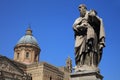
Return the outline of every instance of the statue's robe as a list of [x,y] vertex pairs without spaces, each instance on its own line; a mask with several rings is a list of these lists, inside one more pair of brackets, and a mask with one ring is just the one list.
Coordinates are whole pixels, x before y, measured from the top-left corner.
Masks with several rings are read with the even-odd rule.
[[[73,27],[75,34],[75,57],[76,65],[80,65],[78,66],[84,65],[85,61],[84,63],[85,55],[83,54],[86,54],[87,50],[87,43],[89,38],[94,35],[94,47],[93,45],[94,50],[93,53],[98,54],[93,56],[92,55],[93,60],[91,60],[95,62],[89,62],[95,64],[95,65],[99,65],[98,64],[100,61],[102,54],[102,50],[101,50],[105,45],[105,36],[103,24],[102,19],[97,16],[92,17],[90,16],[89,18],[88,13],[89,12],[87,12],[84,18],[88,19],[89,22],[92,27],[93,27],[94,31],[94,32],[89,33],[84,35],[84,33],[80,32],[79,31],[77,28],[77,26],[79,26],[83,18],[81,17],[77,18],[74,23],[73,26]],[[91,35],[91,36],[89,35],[90,33]],[[93,34],[94,33],[96,34]]]

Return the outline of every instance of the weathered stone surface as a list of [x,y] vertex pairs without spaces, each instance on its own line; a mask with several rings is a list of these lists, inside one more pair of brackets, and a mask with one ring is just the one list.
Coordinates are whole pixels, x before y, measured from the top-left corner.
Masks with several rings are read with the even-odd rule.
[[70,77],[71,75],[71,80],[102,80],[103,78],[103,77],[100,73],[93,71],[86,71],[84,72],[76,72],[71,74]]
[[[76,70],[74,71],[82,71],[91,69],[92,70],[96,70],[96,69],[98,66],[100,62],[102,55],[102,51],[105,46],[105,35],[104,30],[103,23],[102,19],[98,16],[96,11],[94,10],[90,10],[89,12],[84,4],[83,4],[79,6],[80,16],[81,17],[78,17],[75,21],[73,25],[73,29],[75,34],[75,54]],[[89,69],[85,68],[88,66]]]
[[12,61],[14,60],[11,60],[4,56],[0,56],[0,80],[31,80],[31,76],[24,71],[22,70],[21,66],[18,66],[19,62],[17,65],[16,62]]
[[103,49],[105,46],[105,35],[104,30],[103,23],[102,19],[98,16],[96,11],[94,10],[90,10],[88,11],[86,6],[83,4],[82,3],[79,7],[80,14],[80,18],[79,16],[75,21],[73,25],[73,29],[75,34],[75,58],[76,66],[74,68],[74,73],[71,74],[70,77],[71,75],[71,80],[102,80],[103,78],[103,76],[99,73],[100,71],[98,67],[99,64],[102,57],[102,53]]
[[32,80],[51,80],[49,79],[54,80],[63,80],[64,78],[64,73],[60,70],[58,70],[60,69],[56,67],[45,62],[41,62],[39,63],[35,63],[28,65],[26,71],[27,73],[31,74],[32,78]]

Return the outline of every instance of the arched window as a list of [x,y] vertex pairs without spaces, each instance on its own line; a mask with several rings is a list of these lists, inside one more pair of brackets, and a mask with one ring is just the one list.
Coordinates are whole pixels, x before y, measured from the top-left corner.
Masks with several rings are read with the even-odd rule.
[[52,80],[52,77],[50,77],[50,80]]
[[26,53],[26,58],[29,58],[29,52]]
[[19,59],[19,57],[20,53],[17,53],[17,59]]
[[34,59],[36,63],[37,61],[37,54],[35,54],[35,59]]

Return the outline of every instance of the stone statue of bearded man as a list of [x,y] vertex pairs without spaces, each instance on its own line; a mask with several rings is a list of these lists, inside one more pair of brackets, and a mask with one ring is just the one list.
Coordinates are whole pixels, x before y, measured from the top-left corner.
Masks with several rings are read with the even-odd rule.
[[79,16],[75,21],[73,25],[73,29],[75,34],[75,58],[76,66],[75,71],[93,70],[98,70],[98,68],[97,68],[102,56],[102,51],[104,46],[105,48],[105,35],[103,25],[102,19],[97,16],[97,12],[94,10],[87,11],[87,9],[85,5],[83,4],[82,3],[79,7],[80,14],[80,18]]

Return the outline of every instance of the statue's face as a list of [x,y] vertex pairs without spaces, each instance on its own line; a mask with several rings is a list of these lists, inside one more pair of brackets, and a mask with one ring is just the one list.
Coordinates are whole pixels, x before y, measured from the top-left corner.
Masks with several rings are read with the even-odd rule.
[[79,7],[80,15],[82,17],[84,17],[86,13],[86,8],[82,6],[83,7]]

